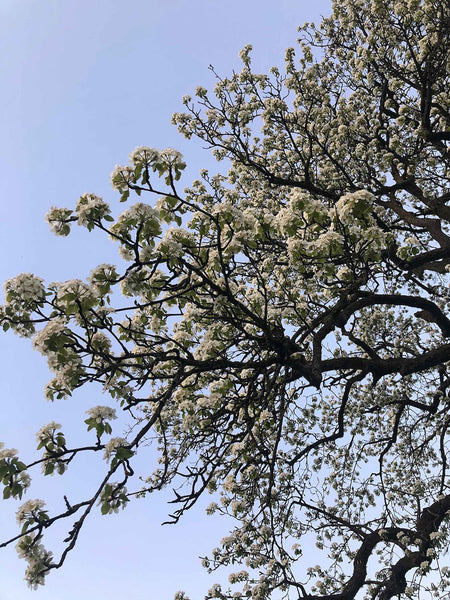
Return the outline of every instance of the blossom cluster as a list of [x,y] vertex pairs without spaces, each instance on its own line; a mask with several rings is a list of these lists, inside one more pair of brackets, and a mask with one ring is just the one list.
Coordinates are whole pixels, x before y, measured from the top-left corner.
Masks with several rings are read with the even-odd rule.
[[34,306],[45,299],[45,287],[41,278],[28,273],[23,273],[15,277],[6,281],[4,285],[6,305],[16,308],[22,307],[30,305]]
[[147,204],[140,202],[133,205],[119,216],[110,229],[112,239],[117,240],[121,243],[120,250],[121,257],[127,260],[135,259],[135,244],[132,242],[133,236],[138,230],[139,234],[139,240],[144,247],[149,246],[150,250],[154,247],[154,238],[161,234],[162,229],[159,212]]
[[67,330],[66,323],[60,318],[56,318],[47,323],[45,327],[38,332],[33,338],[33,348],[46,355],[50,352],[54,352],[66,341],[67,335]]
[[54,421],[53,421],[48,424],[43,426],[36,434],[36,438],[38,443],[38,450],[44,448],[42,467],[43,475],[52,475],[55,471],[61,475],[67,470],[67,462],[60,455],[64,453],[66,441],[63,432],[57,432],[62,426]]
[[97,303],[98,300],[95,295],[91,287],[86,283],[79,279],[72,279],[62,283],[56,284],[56,296],[58,301],[63,308],[66,315],[76,314],[82,311],[86,311]]
[[90,340],[90,344],[92,348],[95,352],[105,353],[109,353],[111,350],[111,341],[105,333],[101,331],[97,331],[91,336]]
[[92,269],[89,279],[89,282],[96,297],[104,297],[109,294],[112,285],[116,282],[118,277],[115,265],[103,263]]
[[99,442],[101,437],[104,433],[108,434],[112,434],[112,427],[108,421],[116,419],[117,417],[115,409],[107,406],[96,406],[86,411],[88,418],[84,420],[88,427],[88,431],[94,429],[95,431]]
[[23,494],[30,485],[31,479],[26,470],[26,465],[19,460],[17,450],[13,448],[4,448],[4,443],[0,441],[0,482],[4,485],[3,494],[4,499],[11,497],[17,498],[21,498]]
[[65,236],[69,235],[70,231],[70,223],[73,219],[73,211],[65,208],[51,207],[46,216],[46,220],[49,225],[52,232],[56,235],[61,236]]
[[31,319],[32,313],[43,306],[46,298],[46,290],[42,279],[26,272],[19,275],[6,281],[4,285],[5,299],[5,303],[0,312],[0,317],[6,317],[4,328],[10,327],[18,334],[24,336],[29,336],[33,334],[35,330],[34,325]]
[[92,419],[99,423],[103,421],[117,419],[116,410],[108,406],[96,406],[87,410],[86,413]]
[[180,153],[172,148],[168,148],[161,151],[145,146],[141,146],[136,148],[130,155],[131,165],[123,166],[117,165],[111,175],[111,181],[113,188],[122,194],[122,200],[126,200],[129,195],[130,189],[140,189],[139,185],[148,185],[149,181],[150,171],[157,172],[159,177],[165,176],[165,182],[169,185],[180,178],[181,172],[186,166]]
[[19,524],[23,524],[28,522],[33,523],[35,519],[36,521],[45,520],[46,512],[43,510],[45,506],[45,501],[38,499],[30,499],[25,502],[21,505],[16,513],[16,519]]
[[46,357],[50,368],[56,373],[56,377],[46,386],[46,396],[52,400],[55,394],[59,397],[63,397],[69,394],[77,385],[82,372],[82,359],[71,343],[71,333],[63,319],[58,318],[48,322],[44,328],[33,336],[33,347]]
[[99,504],[101,507],[102,514],[118,513],[120,509],[124,509],[129,501],[126,487],[115,482],[111,482],[106,484],[99,498]]
[[18,451],[16,449],[12,448],[8,449],[4,447],[4,443],[0,441],[0,460],[3,460],[13,458],[18,455]]
[[92,230],[95,224],[103,219],[108,220],[114,220],[110,216],[110,207],[103,199],[93,194],[85,193],[79,199],[76,205],[76,214],[78,218],[78,224],[86,227],[90,230]]
[[36,438],[39,443],[44,443],[48,440],[52,439],[56,431],[61,428],[61,424],[54,422],[56,421],[51,421],[51,422],[41,427],[36,434]]
[[127,446],[128,443],[126,439],[122,437],[114,437],[109,440],[105,445],[104,452],[104,459],[108,461],[110,460],[112,455],[114,454],[117,449],[122,447]]
[[40,537],[30,535],[26,535],[20,539],[16,546],[19,558],[23,558],[28,562],[28,566],[25,572],[25,579],[31,589],[37,589],[39,586],[44,584],[46,570],[53,562],[53,556],[52,552],[46,550],[42,543],[40,543]]
[[338,218],[344,225],[350,225],[356,220],[364,221],[365,220],[372,220],[372,216],[375,198],[372,193],[366,190],[358,190],[358,191],[342,195],[337,202],[335,206],[335,210]]

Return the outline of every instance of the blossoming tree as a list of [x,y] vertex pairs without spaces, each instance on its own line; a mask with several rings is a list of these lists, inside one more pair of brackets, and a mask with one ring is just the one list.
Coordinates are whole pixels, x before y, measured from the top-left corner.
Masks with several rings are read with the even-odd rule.
[[[200,137],[229,169],[227,175],[201,172],[201,178],[182,192],[178,183],[185,164],[179,152],[141,147],[131,154],[129,165],[115,168],[111,182],[129,207],[116,218],[107,202],[91,193],[81,196],[74,210],[54,207],[46,217],[56,235],[69,235],[72,223],[109,236],[119,247],[120,265],[97,265],[88,281],[74,280],[45,286],[41,278],[26,273],[6,282],[2,327],[30,337],[55,374],[44,394],[55,401],[92,382],[100,382],[109,401],[88,411],[85,423],[92,436],[91,446],[69,446],[58,422],[46,425],[36,434],[41,457],[27,465],[10,449],[1,450],[0,472],[5,498],[20,498],[30,483],[30,467],[41,464],[44,474],[63,474],[80,453],[103,454],[106,469],[91,498],[65,497],[65,511],[53,514],[41,500],[26,500],[16,515],[22,529],[12,541],[29,564],[26,577],[33,587],[43,582],[45,574],[63,564],[91,511],[116,512],[134,498],[171,485],[176,489],[171,520],[177,522],[204,492],[214,494],[208,511],[229,514],[236,526],[204,562],[211,571],[223,565],[237,565],[228,588],[215,586],[207,597],[332,599],[418,597],[423,589],[442,597],[450,584],[449,573],[440,561],[449,543],[450,485],[448,472],[450,383],[449,307],[450,233],[449,108],[450,6],[441,0],[335,0],[332,15],[317,26],[300,27],[299,51],[286,51],[285,70],[263,75],[252,72],[249,46],[241,54],[243,69],[228,78],[218,78],[212,94],[198,87],[195,101],[185,97],[185,112],[172,118],[184,135]],[[159,452],[158,463],[142,482],[135,480],[133,462],[142,445],[152,439]],[[70,522],[64,552],[56,558],[43,544],[46,530],[61,519]],[[130,418],[130,434],[113,431],[112,422],[118,409]],[[307,548],[313,542],[322,558],[317,567],[309,563]]]

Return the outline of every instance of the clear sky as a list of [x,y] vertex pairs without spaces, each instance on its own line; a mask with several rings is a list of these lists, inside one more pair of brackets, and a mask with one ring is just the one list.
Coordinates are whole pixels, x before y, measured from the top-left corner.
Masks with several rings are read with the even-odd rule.
[[[208,65],[225,75],[239,68],[238,51],[248,43],[252,43],[255,69],[265,71],[273,64],[282,64],[285,48],[295,44],[297,25],[329,13],[330,0],[127,0],[0,0],[0,242],[1,246],[0,281],[22,272],[32,272],[50,281],[86,277],[96,264],[115,261],[117,249],[107,239],[78,230],[72,238],[55,238],[48,229],[43,216],[52,205],[73,207],[80,194],[91,191],[115,202],[108,178],[115,164],[126,164],[129,152],[137,146],[174,147],[182,151],[189,166],[188,176],[194,176],[201,168],[215,165],[199,143],[185,141],[170,124],[171,113],[182,110],[181,97],[201,85],[210,89],[214,83]],[[59,600],[92,599],[171,600],[176,590],[185,589],[195,600],[216,581],[221,581],[220,574],[207,577],[197,556],[207,553],[227,532],[226,523],[206,516],[200,506],[175,527],[160,526],[168,511],[164,496],[132,502],[126,511],[118,515],[90,518],[76,550],[70,554],[63,569],[50,575],[46,586],[32,593],[23,581],[24,562],[18,560],[14,549],[0,550],[0,600]],[[69,400],[51,405],[43,399],[42,389],[50,377],[43,357],[32,351],[30,342],[6,333],[0,336],[1,375],[0,380],[1,415],[0,438],[6,446],[18,448],[24,461],[33,457],[35,431],[53,419],[62,423],[66,432],[75,433],[87,407],[107,403],[98,389],[86,390]],[[0,503],[1,541],[16,531],[14,515],[16,504]],[[46,478],[51,492],[31,488],[28,497],[62,497],[66,478]],[[71,480],[72,492],[88,487],[95,474],[80,467]]]

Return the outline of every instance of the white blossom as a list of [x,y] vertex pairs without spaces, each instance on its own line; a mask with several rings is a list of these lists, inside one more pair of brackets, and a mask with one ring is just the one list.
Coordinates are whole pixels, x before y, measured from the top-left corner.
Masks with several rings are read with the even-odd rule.
[[46,425],[42,426],[36,434],[36,437],[39,442],[53,435],[56,430],[61,429],[61,424],[54,422],[56,421],[52,421]]
[[87,410],[86,413],[89,417],[93,419],[98,423],[100,423],[104,420],[113,420],[117,418],[116,411],[115,409],[107,406],[96,406]]
[[19,524],[21,524],[28,518],[32,515],[41,511],[45,506],[45,501],[38,499],[30,499],[21,505],[16,513],[16,517]]
[[62,236],[67,236],[70,232],[70,227],[69,222],[70,222],[73,211],[69,209],[63,208],[51,207],[46,216],[46,220],[49,225],[51,230],[55,235]]
[[79,279],[72,279],[58,285],[57,296],[58,300],[64,302],[69,306],[73,306],[77,300],[82,304],[92,304],[95,300],[95,296],[90,286],[86,283]]
[[109,440],[105,445],[104,452],[104,459],[109,461],[114,451],[118,448],[123,447],[129,445],[126,439],[122,437],[114,437]]
[[33,347],[44,355],[49,354],[49,344],[51,344],[52,340],[65,334],[66,330],[66,323],[60,318],[56,318],[47,323],[45,327],[34,335],[33,340]]
[[128,191],[130,184],[133,184],[135,180],[135,176],[134,169],[128,166],[122,166],[116,165],[116,166],[111,174],[111,182],[113,189],[114,189],[121,193]]
[[111,348],[111,341],[105,333],[101,331],[96,331],[91,337],[90,341],[91,345],[95,350],[108,353]]
[[160,152],[156,149],[145,146],[140,146],[135,149],[129,156],[131,162],[135,164],[151,164],[159,160],[160,156]]
[[4,286],[6,306],[10,306],[18,308],[22,306],[26,307],[31,306],[33,307],[42,302],[45,298],[45,288],[42,279],[29,273],[23,273],[6,281]]
[[88,226],[96,220],[101,220],[106,216],[110,215],[110,210],[109,206],[102,198],[92,194],[84,193],[79,199],[76,206],[76,212],[78,219],[78,224],[84,226]]
[[10,458],[14,458],[16,457],[18,453],[17,449],[11,448],[8,449],[4,448],[4,443],[0,441],[0,460],[2,460]]

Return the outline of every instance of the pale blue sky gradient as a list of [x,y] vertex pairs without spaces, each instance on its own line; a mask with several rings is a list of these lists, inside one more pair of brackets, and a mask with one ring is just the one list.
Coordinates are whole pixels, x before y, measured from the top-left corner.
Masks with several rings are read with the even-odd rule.
[[[160,0],[0,0],[0,203],[1,282],[21,272],[32,272],[50,281],[87,276],[96,263],[116,261],[118,249],[106,239],[79,229],[70,239],[55,238],[49,231],[43,216],[52,205],[73,207],[80,194],[90,191],[117,203],[108,178],[115,164],[124,164],[135,146],[174,147],[182,151],[189,165],[185,185],[204,167],[215,168],[215,163],[197,141],[186,142],[170,124],[171,113],[182,110],[181,97],[201,85],[209,89],[214,85],[209,63],[225,76],[239,67],[238,51],[248,43],[253,44],[255,70],[267,71],[272,64],[282,64],[285,48],[296,43],[296,25],[329,13],[330,1],[318,0],[313,3],[300,0]],[[50,575],[46,586],[32,593],[23,582],[24,561],[19,561],[13,548],[0,551],[0,600],[122,600],[171,600],[175,591],[183,588],[196,600],[216,581],[223,581],[219,573],[208,577],[197,556],[207,553],[227,532],[226,522],[206,517],[202,508],[192,511],[178,527],[159,527],[169,511],[163,495],[134,502],[120,515],[90,518],[75,550],[69,556],[63,569]],[[0,336],[2,418],[0,422],[0,440],[20,450],[22,459],[29,460],[34,453],[34,433],[51,419],[62,423],[75,444],[87,407],[110,402],[96,388],[87,389],[66,402],[46,403],[41,390],[50,377],[43,357],[32,351],[30,342],[5,333]],[[67,483],[73,491],[88,489],[95,479],[95,466],[86,471],[81,464],[72,476],[45,478],[50,491],[46,493],[39,483],[27,497],[53,497],[57,507]],[[15,504],[0,503],[1,538],[15,534]]]

